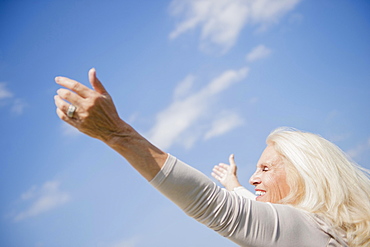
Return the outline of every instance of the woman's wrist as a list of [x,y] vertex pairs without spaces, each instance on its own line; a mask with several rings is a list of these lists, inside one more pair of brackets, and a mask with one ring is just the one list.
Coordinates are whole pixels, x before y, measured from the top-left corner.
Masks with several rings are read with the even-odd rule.
[[233,179],[230,179],[230,180],[227,185],[228,186],[225,186],[227,190],[232,191],[236,188],[241,186],[241,185],[238,181],[237,177],[233,177]]
[[142,136],[134,129],[129,125],[123,121],[118,125],[120,126],[116,131],[111,133],[105,138],[104,142],[113,149],[124,157],[139,173],[149,181],[155,177],[155,176],[160,170],[164,164],[168,156],[168,154],[164,152],[152,144]]
[[131,143],[135,138],[139,139],[142,138],[132,127],[122,120],[120,119],[116,126],[113,130],[108,132],[101,138],[103,142],[107,144],[109,146],[115,149],[118,148],[123,148],[126,146],[130,145],[130,141]]

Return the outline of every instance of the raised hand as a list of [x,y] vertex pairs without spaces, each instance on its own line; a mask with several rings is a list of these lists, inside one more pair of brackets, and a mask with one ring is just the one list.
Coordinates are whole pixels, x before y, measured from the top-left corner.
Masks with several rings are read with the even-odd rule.
[[218,164],[219,165],[214,166],[212,174],[212,176],[220,182],[226,189],[231,191],[235,188],[241,186],[237,178],[237,168],[236,164],[234,160],[234,154],[230,155],[229,160],[230,165],[222,163]]
[[119,153],[140,173],[149,181],[158,173],[165,162],[168,155],[153,145],[144,138],[129,125],[120,118],[112,99],[102,84],[97,78],[95,69],[89,70],[89,80],[93,90],[76,81],[65,77],[56,77],[55,81],[64,88],[59,89],[56,96],[54,97],[58,116],[63,120],[76,128],[80,131],[90,136],[101,140]]
[[82,132],[92,137],[97,138],[105,142],[110,141],[113,136],[122,132],[122,128],[127,127],[123,121],[119,117],[113,102],[110,96],[96,76],[96,72],[95,69],[91,69],[88,74],[90,83],[94,89],[91,89],[76,81],[65,77],[56,77],[55,82],[64,87],[58,90],[56,96],[54,97],[57,108],[57,113],[60,118],[71,125],[75,127]]

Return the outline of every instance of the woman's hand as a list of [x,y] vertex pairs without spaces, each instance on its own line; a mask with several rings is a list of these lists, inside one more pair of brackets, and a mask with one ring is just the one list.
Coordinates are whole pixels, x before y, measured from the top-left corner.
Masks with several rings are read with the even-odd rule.
[[[122,131],[125,126],[124,122],[119,117],[113,102],[110,96],[96,76],[96,72],[95,69],[91,69],[88,74],[90,83],[94,89],[91,89],[78,82],[65,77],[56,77],[55,82],[64,87],[58,90],[56,96],[54,97],[57,108],[57,113],[60,118],[71,125],[75,127],[80,131],[90,136],[101,140],[105,142],[110,142],[115,136],[123,133]],[[70,105],[76,107],[74,112],[70,112],[70,117],[67,113]]]
[[214,166],[212,174],[212,176],[220,182],[227,190],[231,191],[235,188],[241,186],[237,178],[237,168],[236,164],[234,160],[234,155],[230,155],[229,159],[230,165],[222,163],[218,165]]
[[165,162],[167,158],[167,154],[156,147],[144,138],[129,125],[120,119],[115,106],[110,96],[96,76],[95,68],[89,71],[89,81],[93,88],[92,90],[78,82],[65,77],[56,77],[55,81],[64,88],[59,89],[56,96],[54,97],[58,116],[63,120],[76,128],[80,131],[90,136],[101,140],[123,156],[135,169],[149,181],[158,173]]

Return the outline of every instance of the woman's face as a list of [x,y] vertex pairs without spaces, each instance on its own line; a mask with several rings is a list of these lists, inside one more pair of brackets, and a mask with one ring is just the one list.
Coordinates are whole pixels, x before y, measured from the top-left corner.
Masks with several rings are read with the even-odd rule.
[[262,154],[258,162],[256,171],[251,177],[249,181],[251,185],[254,185],[257,197],[255,200],[265,202],[278,203],[282,199],[288,195],[290,189],[286,181],[286,174],[285,167],[277,153],[272,146],[268,145]]

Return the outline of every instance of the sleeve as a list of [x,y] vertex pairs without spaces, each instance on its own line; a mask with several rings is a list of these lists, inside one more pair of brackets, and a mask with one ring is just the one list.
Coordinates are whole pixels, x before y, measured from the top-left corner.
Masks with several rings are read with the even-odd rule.
[[[282,246],[286,247],[293,246],[319,246],[317,240],[324,244],[327,239],[313,226],[300,211],[289,206],[277,205],[254,201],[248,198],[243,197],[234,192],[228,191],[219,187],[204,174],[169,155],[167,160],[163,168],[150,183],[163,194],[176,204],[188,215],[232,241],[241,246]],[[311,242],[314,238],[315,242]]]
[[238,187],[237,187],[233,189],[234,192],[239,195],[243,197],[248,198],[252,200],[255,200],[256,198],[256,196],[251,192],[244,187],[242,186]]

